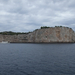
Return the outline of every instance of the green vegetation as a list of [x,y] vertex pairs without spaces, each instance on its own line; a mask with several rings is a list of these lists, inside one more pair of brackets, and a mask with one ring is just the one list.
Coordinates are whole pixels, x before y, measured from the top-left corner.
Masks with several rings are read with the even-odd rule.
[[57,27],[63,27],[61,26],[54,26]]
[[0,32],[0,34],[5,35],[14,35],[23,34],[27,34],[31,32],[26,33],[22,32],[23,33],[19,32],[14,32],[10,31],[6,31],[4,32]]
[[[3,31],[5,32],[0,32],[0,34],[5,35],[13,35],[24,34],[28,34],[32,32],[17,32],[7,31]],[[40,29],[53,28],[52,27],[42,26]],[[64,27],[62,26],[54,26],[57,27]],[[40,30],[38,29],[33,30],[35,31]],[[65,27],[68,28],[70,27]],[[71,27],[70,29],[72,29]]]
[[44,26],[40,28],[43,29],[49,28],[51,27]]

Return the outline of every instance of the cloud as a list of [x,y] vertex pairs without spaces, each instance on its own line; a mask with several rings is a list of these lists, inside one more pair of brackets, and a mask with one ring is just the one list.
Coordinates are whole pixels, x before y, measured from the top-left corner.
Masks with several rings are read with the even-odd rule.
[[36,29],[41,27],[42,26],[52,26],[54,27],[55,25],[59,26],[57,25],[61,26],[59,25],[70,27],[74,29],[75,31],[75,0],[61,0],[63,1],[59,0],[0,0],[0,31],[12,31],[21,32],[19,31],[23,32],[32,31]]

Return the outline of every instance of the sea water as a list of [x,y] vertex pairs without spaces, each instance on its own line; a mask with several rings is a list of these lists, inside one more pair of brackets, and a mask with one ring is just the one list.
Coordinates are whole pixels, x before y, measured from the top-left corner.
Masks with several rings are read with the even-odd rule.
[[14,44],[11,44],[7,43],[9,44],[0,44],[0,75],[75,75],[75,44],[21,44],[23,43],[19,44],[18,43]]

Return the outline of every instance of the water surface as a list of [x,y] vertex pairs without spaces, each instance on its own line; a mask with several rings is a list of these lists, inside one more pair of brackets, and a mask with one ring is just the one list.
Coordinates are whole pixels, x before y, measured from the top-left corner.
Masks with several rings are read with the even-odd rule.
[[75,75],[75,44],[0,44],[0,75]]

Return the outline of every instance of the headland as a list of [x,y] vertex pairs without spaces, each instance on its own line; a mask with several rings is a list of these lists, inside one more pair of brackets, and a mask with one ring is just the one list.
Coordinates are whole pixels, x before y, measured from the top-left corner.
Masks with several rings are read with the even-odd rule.
[[39,29],[34,30],[33,32],[25,33],[17,33],[9,32],[11,33],[7,32],[1,32],[0,35],[0,42],[5,41],[3,42],[8,41],[10,43],[74,43],[75,41],[75,32],[71,29],[73,28],[65,27],[58,26],[56,27],[42,27]]

